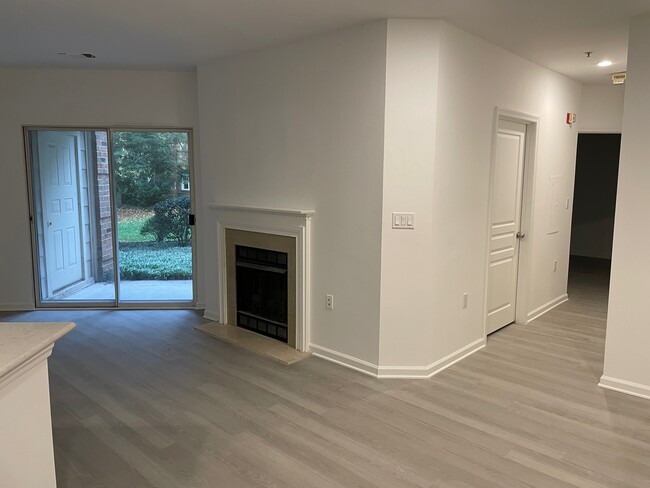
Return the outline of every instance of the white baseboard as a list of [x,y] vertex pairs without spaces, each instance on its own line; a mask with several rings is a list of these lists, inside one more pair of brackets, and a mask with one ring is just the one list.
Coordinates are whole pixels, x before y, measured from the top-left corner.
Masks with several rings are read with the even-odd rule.
[[412,379],[425,378],[430,378],[485,347],[486,343],[486,338],[481,338],[465,346],[443,358],[427,366],[379,366],[379,373],[378,377],[387,379],[394,378]]
[[13,311],[17,312],[24,311],[31,311],[35,310],[35,303],[0,303],[0,311]]
[[486,343],[485,339],[482,338],[427,366],[381,366],[314,344],[310,344],[310,351],[316,356],[321,358],[360,372],[381,379],[422,379],[429,378],[485,347]]
[[568,294],[564,294],[560,296],[539,307],[532,311],[527,314],[527,323],[529,323],[545,314],[551,310],[564,303],[569,300]]
[[650,400],[650,386],[644,385],[603,375],[600,380],[599,385],[602,388]]
[[374,364],[327,348],[314,344],[310,344],[309,349],[313,355],[329,361],[346,367],[374,377],[378,377],[378,366]]
[[195,305],[195,309],[200,310],[207,308],[205,302],[197,302]]
[[217,312],[207,309],[205,309],[204,312],[203,317],[210,320],[217,322],[221,321],[220,320],[220,314]]

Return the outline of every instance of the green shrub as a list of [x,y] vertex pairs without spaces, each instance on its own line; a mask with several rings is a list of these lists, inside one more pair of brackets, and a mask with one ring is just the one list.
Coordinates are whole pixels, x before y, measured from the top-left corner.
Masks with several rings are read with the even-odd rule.
[[142,235],[154,235],[157,242],[161,242],[168,240],[174,241],[180,246],[185,246],[190,243],[191,235],[191,229],[188,221],[191,208],[190,198],[185,196],[168,199],[154,205],[153,209],[154,215],[147,220],[140,231]]

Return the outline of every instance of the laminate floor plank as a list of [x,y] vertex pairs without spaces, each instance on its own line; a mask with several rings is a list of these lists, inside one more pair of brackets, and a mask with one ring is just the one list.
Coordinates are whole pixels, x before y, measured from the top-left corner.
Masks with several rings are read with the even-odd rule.
[[378,380],[313,357],[288,367],[203,334],[192,328],[207,321],[194,311],[48,311],[0,314],[2,321],[75,321],[78,327],[58,342],[50,359],[50,382],[58,488],[513,488],[650,488],[650,402],[597,387],[602,371],[607,309],[608,276],[606,270],[581,263],[572,267],[568,301],[526,326],[512,325],[489,336],[487,347],[429,380]]

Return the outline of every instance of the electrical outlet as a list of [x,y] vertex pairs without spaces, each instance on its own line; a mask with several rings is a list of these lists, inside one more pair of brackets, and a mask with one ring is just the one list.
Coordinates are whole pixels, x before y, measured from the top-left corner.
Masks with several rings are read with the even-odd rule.
[[334,299],[333,295],[329,294],[326,294],[326,308],[329,310],[333,310],[334,306]]
[[553,271],[556,272],[557,272],[558,266],[558,261],[556,260],[554,260]]
[[466,309],[468,306],[468,293],[464,293],[463,296],[463,307],[461,308]]

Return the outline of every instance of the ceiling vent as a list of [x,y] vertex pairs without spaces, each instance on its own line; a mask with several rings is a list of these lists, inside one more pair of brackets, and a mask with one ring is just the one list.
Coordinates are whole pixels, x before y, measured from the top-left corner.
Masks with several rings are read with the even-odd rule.
[[625,83],[626,77],[626,72],[620,72],[618,73],[614,73],[612,76],[612,83],[615,85],[620,85]]

